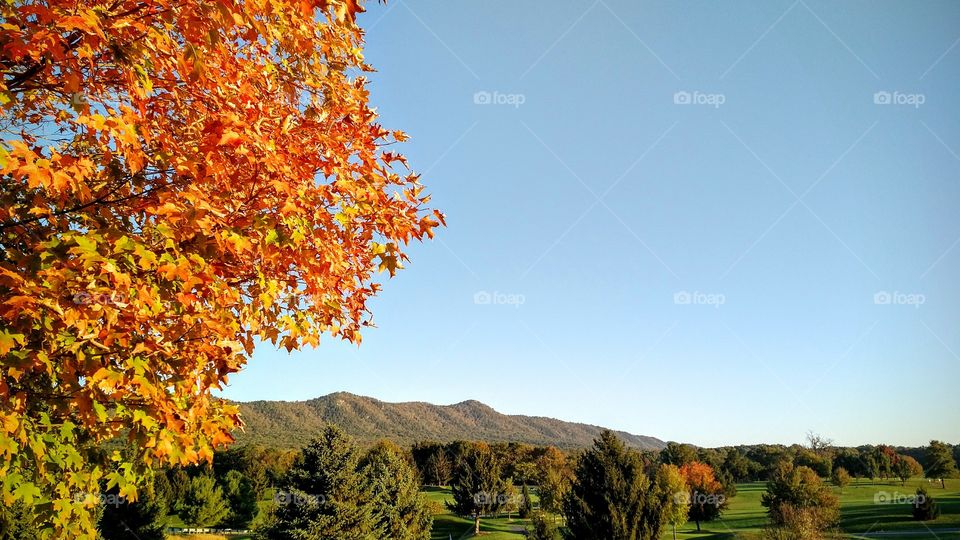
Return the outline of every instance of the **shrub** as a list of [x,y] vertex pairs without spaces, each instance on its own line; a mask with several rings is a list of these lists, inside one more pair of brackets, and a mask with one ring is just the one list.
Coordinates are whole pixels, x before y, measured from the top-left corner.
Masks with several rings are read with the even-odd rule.
[[537,511],[532,514],[531,522],[531,526],[527,528],[525,533],[528,539],[533,540],[559,540],[561,536],[553,517],[541,511]]
[[940,511],[939,507],[933,497],[930,496],[925,488],[921,487],[916,490],[916,497],[913,506],[913,518],[916,520],[926,521],[935,520],[939,517]]

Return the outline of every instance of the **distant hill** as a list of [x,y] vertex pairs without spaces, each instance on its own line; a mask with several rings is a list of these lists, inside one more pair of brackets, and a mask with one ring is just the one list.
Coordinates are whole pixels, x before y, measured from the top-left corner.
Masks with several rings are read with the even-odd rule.
[[[235,433],[239,443],[250,442],[281,448],[300,448],[327,424],[335,424],[363,443],[386,438],[405,445],[418,441],[482,440],[489,442],[521,442],[536,445],[552,445],[566,449],[589,447],[603,428],[597,426],[563,421],[551,418],[501,414],[485,404],[472,400],[450,405],[435,405],[421,402],[387,403],[372,398],[341,392],[306,401],[259,401],[239,403],[245,429]],[[662,449],[666,443],[656,438],[616,432],[629,446],[644,449]]]

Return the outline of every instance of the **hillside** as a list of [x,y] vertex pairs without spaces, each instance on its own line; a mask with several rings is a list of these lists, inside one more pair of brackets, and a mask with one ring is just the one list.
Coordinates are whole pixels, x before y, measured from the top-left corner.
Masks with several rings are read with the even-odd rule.
[[[239,443],[250,442],[284,448],[296,448],[303,445],[328,423],[335,424],[360,441],[369,442],[384,438],[403,444],[426,440],[446,442],[456,440],[513,441],[571,449],[588,447],[603,428],[591,425],[561,421],[551,418],[501,414],[485,404],[475,401],[466,401],[452,405],[435,405],[421,402],[389,403],[366,397],[340,392],[310,400],[297,402],[271,401],[243,402],[239,404],[245,425],[244,431],[235,433]],[[616,432],[630,446],[645,449],[661,449],[666,443],[656,438]]]

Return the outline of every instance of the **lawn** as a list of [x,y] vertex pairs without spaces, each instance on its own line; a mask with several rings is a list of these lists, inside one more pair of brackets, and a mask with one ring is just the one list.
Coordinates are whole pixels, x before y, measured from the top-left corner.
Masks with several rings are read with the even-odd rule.
[[[452,500],[449,488],[443,487],[425,487],[424,491],[428,499],[438,503],[445,509],[440,513],[435,515],[431,538],[435,540],[456,540],[473,536],[474,522],[470,519],[462,518],[447,511],[443,505],[445,501]],[[530,521],[519,519],[515,514],[511,517],[494,517],[481,519],[481,535],[486,540],[514,540],[525,538],[523,531]]]
[[[906,540],[933,539],[960,539],[960,480],[947,480],[947,489],[941,489],[938,484],[930,484],[924,479],[912,479],[902,486],[899,481],[863,481],[846,487],[841,495],[837,489],[841,502],[841,528],[844,532],[842,538]],[[728,509],[720,520],[701,524],[702,531],[698,533],[692,522],[678,528],[677,539],[756,539],[766,524],[765,508],[760,504],[765,482],[738,484],[738,495],[730,500]],[[923,485],[937,501],[941,510],[941,518],[932,522],[913,521],[910,504],[876,504],[875,496],[885,493],[888,499],[913,495],[917,487]],[[444,511],[435,517],[432,539],[454,540],[472,537],[473,522],[468,519],[464,519]],[[528,521],[503,517],[481,520],[483,538],[494,540],[518,540],[524,537],[521,531]],[[441,504],[451,496],[447,488],[424,488],[428,498]],[[668,527],[663,536],[665,540],[672,539],[672,532]]]

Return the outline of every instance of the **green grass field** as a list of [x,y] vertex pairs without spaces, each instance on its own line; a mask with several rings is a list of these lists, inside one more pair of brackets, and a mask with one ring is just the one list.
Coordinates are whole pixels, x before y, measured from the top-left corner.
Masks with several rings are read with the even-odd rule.
[[[902,540],[929,539],[960,539],[960,480],[948,480],[946,490],[923,479],[912,479],[902,486],[899,481],[864,481],[846,487],[840,496],[842,537],[850,539],[879,539]],[[765,482],[738,484],[737,496],[729,500],[729,507],[720,520],[701,524],[702,531],[697,533],[693,522],[678,528],[677,539],[756,539],[767,522],[765,510],[760,502]],[[940,519],[930,522],[920,522],[912,520],[910,504],[876,504],[875,497],[879,493],[887,493],[887,499],[913,495],[919,485],[926,486],[931,496],[935,498],[941,509]],[[455,540],[472,537],[473,521],[450,514],[445,510],[435,517],[432,538],[436,540]],[[493,540],[518,540],[524,537],[522,530],[529,523],[514,516],[511,520],[505,516],[481,520],[483,538]],[[442,504],[451,497],[448,488],[425,488],[428,499]],[[672,531],[668,529],[662,538],[672,539]]]

